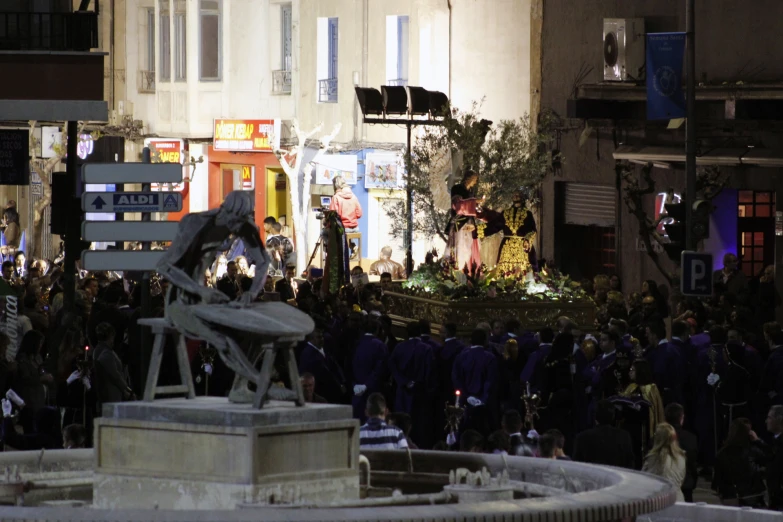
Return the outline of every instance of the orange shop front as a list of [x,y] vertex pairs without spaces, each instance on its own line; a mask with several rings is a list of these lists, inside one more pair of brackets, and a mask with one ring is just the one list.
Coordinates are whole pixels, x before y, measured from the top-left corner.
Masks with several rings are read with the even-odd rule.
[[217,208],[228,193],[234,190],[252,190],[255,195],[255,220],[263,234],[263,221],[267,214],[267,204],[268,178],[273,179],[281,169],[280,164],[273,152],[269,140],[271,135],[279,136],[279,120],[231,120],[219,119],[215,121],[213,144],[208,149],[209,165],[208,169],[209,183],[208,208]]

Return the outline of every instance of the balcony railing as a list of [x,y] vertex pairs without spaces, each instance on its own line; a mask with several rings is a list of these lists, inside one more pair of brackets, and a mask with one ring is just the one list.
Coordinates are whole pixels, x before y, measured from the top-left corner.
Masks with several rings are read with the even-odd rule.
[[278,70],[273,72],[273,94],[291,94],[292,75],[290,70]]
[[338,98],[338,81],[335,77],[330,79],[319,80],[319,94],[318,101],[324,103],[336,103]]
[[0,12],[0,50],[39,50],[62,51],[88,51],[92,48],[98,48],[98,20],[96,12],[57,13]]
[[155,71],[138,71],[138,93],[155,93]]
[[387,81],[387,85],[392,86],[403,86],[403,87],[408,85],[408,80],[406,79],[392,79]]

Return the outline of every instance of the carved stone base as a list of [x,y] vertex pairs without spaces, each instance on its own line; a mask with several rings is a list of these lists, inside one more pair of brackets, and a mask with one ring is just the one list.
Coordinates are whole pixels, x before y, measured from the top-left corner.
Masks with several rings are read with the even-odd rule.
[[270,400],[261,411],[247,405],[230,404],[225,398],[204,398],[109,404],[104,407],[104,416],[96,421],[94,507],[108,509],[231,509],[245,503],[326,502],[341,499],[359,499],[359,422],[351,418],[350,406],[324,405],[297,406]]

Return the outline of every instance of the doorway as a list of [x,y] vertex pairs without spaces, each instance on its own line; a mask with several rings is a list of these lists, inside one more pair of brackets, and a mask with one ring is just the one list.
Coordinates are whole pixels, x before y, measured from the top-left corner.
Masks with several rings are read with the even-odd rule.
[[748,278],[758,276],[765,266],[774,264],[775,254],[775,214],[776,196],[774,191],[757,191],[739,190],[738,195],[738,224],[739,266]]
[[255,191],[255,167],[251,165],[225,164],[221,164],[221,196],[223,201],[230,192],[237,190]]

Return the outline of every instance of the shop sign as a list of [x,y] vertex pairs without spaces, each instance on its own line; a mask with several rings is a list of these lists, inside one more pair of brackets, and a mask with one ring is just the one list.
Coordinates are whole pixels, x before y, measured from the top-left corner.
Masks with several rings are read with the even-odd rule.
[[242,190],[254,190],[253,166],[243,165],[241,169],[241,178]]
[[213,149],[220,151],[249,152],[271,152],[279,147],[281,120],[238,120],[216,119],[214,125]]
[[[178,163],[182,164],[184,160],[184,145],[183,140],[177,139],[146,139],[145,146],[150,148],[151,163]],[[169,184],[151,183],[151,191],[168,191]],[[172,191],[181,192],[185,189],[185,182],[171,185]],[[185,172],[183,169],[183,180]]]

